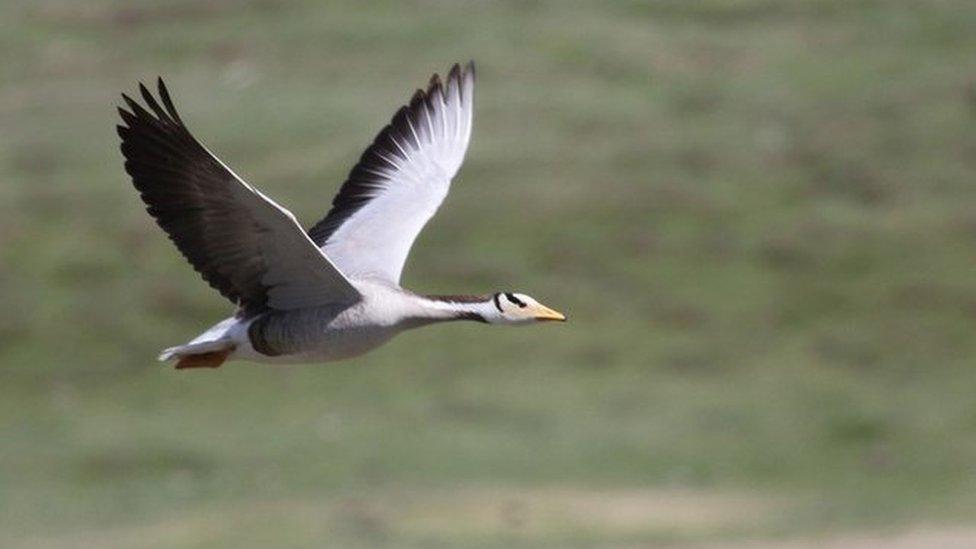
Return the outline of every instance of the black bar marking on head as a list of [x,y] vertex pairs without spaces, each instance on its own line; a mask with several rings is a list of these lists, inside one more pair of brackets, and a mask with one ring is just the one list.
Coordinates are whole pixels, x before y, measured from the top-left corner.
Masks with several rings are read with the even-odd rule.
[[505,293],[506,296],[509,301],[515,304],[520,308],[524,308],[528,305],[526,303],[515,297],[513,293]]
[[504,312],[501,306],[500,307],[499,297],[500,293],[495,293],[493,297],[493,301],[495,306],[498,310],[498,311],[503,313]]

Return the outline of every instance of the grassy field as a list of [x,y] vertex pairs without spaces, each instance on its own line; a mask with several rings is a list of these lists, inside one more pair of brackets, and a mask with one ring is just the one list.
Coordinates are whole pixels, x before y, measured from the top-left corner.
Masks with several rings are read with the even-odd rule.
[[[966,528],[976,520],[976,5],[969,1],[737,0],[622,2],[305,2],[0,1],[0,545],[7,547],[635,547],[794,539],[906,528]],[[478,61],[479,77],[473,146],[444,208],[422,234],[406,270],[405,286],[432,293],[522,290],[569,314],[570,323],[523,329],[444,325],[407,334],[368,356],[344,363],[276,369],[240,363],[207,372],[175,372],[154,362],[159,349],[186,340],[232,309],[189,268],[150,220],[123,172],[114,129],[119,93],[162,74],[193,131],[237,171],[311,224],[326,210],[337,185],[379,128],[430,74],[470,58]]]

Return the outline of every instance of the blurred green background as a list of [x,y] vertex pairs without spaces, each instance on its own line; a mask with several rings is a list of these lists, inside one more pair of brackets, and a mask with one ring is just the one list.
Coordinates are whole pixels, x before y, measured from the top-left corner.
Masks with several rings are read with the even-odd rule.
[[[0,3],[0,545],[7,547],[530,547],[777,546],[785,540],[827,539],[846,547],[874,547],[860,533],[976,544],[976,6],[970,1],[741,0],[625,2],[467,1],[361,2],[10,0]],[[177,372],[154,362],[159,349],[187,340],[232,309],[188,267],[147,215],[124,173],[114,130],[119,93],[163,75],[192,131],[227,163],[310,225],[325,212],[338,185],[375,133],[429,76],[473,57],[479,69],[473,145],[445,206],[420,237],[406,271],[404,286],[430,294],[522,290],[569,314],[571,322],[517,330],[462,324],[409,332],[369,355],[345,363],[279,368],[233,363],[217,371]]]

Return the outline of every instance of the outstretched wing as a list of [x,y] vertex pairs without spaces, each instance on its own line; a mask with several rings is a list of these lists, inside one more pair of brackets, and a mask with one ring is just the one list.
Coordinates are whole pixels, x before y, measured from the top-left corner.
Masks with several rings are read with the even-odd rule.
[[292,214],[242,180],[191,135],[174,108],[166,87],[160,78],[157,89],[163,106],[140,84],[141,96],[152,113],[127,96],[122,95],[130,110],[118,109],[125,125],[117,127],[126,168],[150,213],[192,265],[213,288],[248,312],[267,308],[283,310],[337,303],[351,303],[360,299],[360,294],[305,233]]
[[475,72],[473,62],[463,68],[455,64],[443,84],[435,73],[426,91],[418,90],[408,105],[401,108],[364,153],[340,189],[327,216],[308,231],[311,237],[345,274],[350,276],[373,277],[397,283],[412,244],[423,227],[434,214],[448,193],[451,181],[463,162],[471,134]]

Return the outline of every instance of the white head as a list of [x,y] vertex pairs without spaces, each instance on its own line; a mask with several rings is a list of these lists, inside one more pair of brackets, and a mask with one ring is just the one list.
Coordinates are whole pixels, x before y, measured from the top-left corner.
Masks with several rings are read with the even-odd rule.
[[484,315],[488,322],[494,324],[524,324],[547,321],[566,321],[565,315],[543,305],[528,295],[512,292],[498,292],[493,295],[490,312]]

